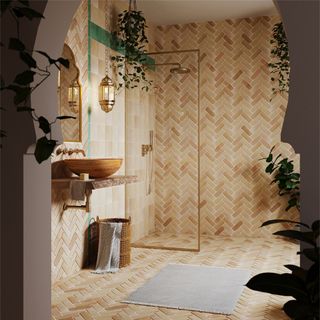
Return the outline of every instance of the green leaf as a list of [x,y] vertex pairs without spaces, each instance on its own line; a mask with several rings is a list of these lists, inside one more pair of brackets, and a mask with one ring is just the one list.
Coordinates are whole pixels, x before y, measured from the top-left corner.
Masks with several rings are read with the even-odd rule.
[[311,304],[307,302],[293,300],[289,300],[291,301],[286,302],[283,307],[284,312],[292,319],[296,319],[300,318],[305,319],[307,320],[308,318],[313,316],[313,312],[312,310],[313,308]]
[[9,49],[20,51],[21,51],[25,50],[25,45],[17,38],[10,38],[9,43]]
[[252,290],[264,292],[278,295],[287,296],[291,296],[297,299],[301,299],[303,301],[308,301],[308,295],[304,284],[301,279],[291,274],[262,273],[257,275],[250,279],[246,286]]
[[273,160],[273,156],[271,152],[266,159],[266,162],[271,162]]
[[288,200],[288,205],[285,210],[286,211],[287,211],[292,207],[297,206],[298,200],[297,198],[290,198],[292,199]]
[[319,269],[320,271],[319,264],[319,259],[317,262],[312,265],[311,266],[307,272],[307,276],[306,281],[307,285],[314,285],[316,281],[319,281]]
[[17,107],[17,111],[20,112],[26,112],[26,111],[30,112],[34,111],[34,109],[30,107],[24,106],[20,106],[22,107]]
[[315,240],[314,242],[313,232],[302,232],[295,230],[282,230],[274,233],[272,234],[277,235],[278,235],[292,239],[293,239],[305,242],[310,244],[314,246],[316,245]]
[[5,88],[12,91],[17,92],[21,89],[21,87],[16,85],[9,85]]
[[292,173],[291,176],[292,179],[299,180],[300,178],[300,174],[298,173]]
[[316,238],[319,236],[320,230],[320,220],[317,220],[313,222],[311,227],[314,233]]
[[69,60],[67,59],[65,59],[61,57],[57,59],[58,62],[64,66],[64,67],[69,68]]
[[25,17],[30,20],[34,19],[35,18],[44,18],[44,17],[40,12],[36,11],[33,9],[25,7],[14,7],[13,9],[14,13],[18,18]]
[[310,260],[314,262],[318,262],[320,259],[320,248],[318,247],[314,247],[316,248],[307,248],[303,250],[303,251],[299,253],[302,254],[308,258]]
[[294,265],[285,265],[285,267],[291,271],[292,271],[292,274],[298,277],[302,280],[305,281],[307,276],[307,270],[304,269],[298,266]]
[[18,0],[19,2],[26,6],[29,6],[29,1],[27,0]]
[[27,87],[17,87],[19,88],[16,92],[16,94],[14,98],[14,103],[17,105],[22,102],[25,101],[30,94],[31,92],[31,88]]
[[274,165],[275,164],[271,163],[266,167],[265,172],[268,173],[272,173],[273,171]]
[[19,84],[20,85],[27,85],[33,82],[34,80],[34,76],[35,72],[30,70],[27,70],[19,74],[15,77],[14,82]]
[[20,57],[22,61],[23,61],[31,68],[36,68],[37,66],[36,62],[30,54],[24,51],[21,51],[20,53]]
[[1,0],[0,3],[1,14],[3,14],[7,9],[12,1],[13,0]]
[[56,141],[54,140],[48,140],[45,136],[37,140],[35,152],[35,157],[38,163],[40,163],[48,159],[51,155],[56,145]]
[[298,184],[289,180],[287,180],[286,183],[286,188],[289,189],[294,189],[297,185]]
[[76,117],[72,116],[59,116],[55,118],[59,120],[72,119],[76,119]]
[[50,132],[51,130],[50,124],[48,120],[45,117],[41,116],[38,118],[39,124],[39,128],[43,130],[42,131],[46,134]]
[[271,149],[269,153],[270,155],[272,153],[275,148],[275,144]]
[[281,223],[288,223],[297,224],[305,227],[309,229],[311,228],[306,224],[301,222],[291,220],[283,219],[272,219],[274,220],[269,220],[264,222],[261,226],[262,227],[267,226],[272,224]]
[[1,129],[0,132],[0,137],[2,138],[7,137],[6,131]]

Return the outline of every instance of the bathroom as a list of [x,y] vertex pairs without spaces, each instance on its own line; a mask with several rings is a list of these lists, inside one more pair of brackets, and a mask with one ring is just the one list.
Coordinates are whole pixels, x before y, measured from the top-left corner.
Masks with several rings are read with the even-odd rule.
[[[52,182],[51,251],[52,319],[179,319],[229,319],[225,315],[152,306],[122,303],[127,296],[169,263],[249,269],[255,274],[262,271],[282,271],[282,264],[294,264],[298,261],[296,244],[288,242],[284,244],[270,236],[278,227],[259,228],[265,220],[280,218],[295,220],[299,218],[299,212],[295,207],[284,214],[288,200],[278,195],[277,184],[270,185],[271,179],[265,171],[265,163],[261,161],[275,145],[274,152],[293,160],[295,169],[299,171],[299,156],[289,144],[281,142],[281,131],[288,101],[288,93],[274,93],[269,67],[272,47],[271,40],[274,25],[282,21],[272,1],[261,1],[260,6],[253,2],[240,1],[233,7],[232,2],[206,1],[204,7],[194,10],[194,1],[186,1],[183,5],[176,1],[136,1],[137,10],[142,11],[146,20],[148,42],[146,46],[148,89],[117,87],[114,104],[107,110],[103,110],[99,101],[99,86],[106,75],[118,86],[123,77],[117,73],[112,58],[120,54],[111,39],[120,13],[128,8],[128,1],[115,1],[82,0],[70,24],[61,55],[71,63],[68,70],[61,69],[57,87],[59,114],[77,117],[60,122],[64,141],[53,153],[52,162],[71,158],[122,159],[121,165],[114,175],[124,177],[122,182],[95,190],[82,201],[71,199],[69,189],[55,176]],[[116,218],[130,219],[131,239],[131,263],[116,273],[96,274],[84,267],[88,254],[92,222],[98,219]],[[281,297],[264,298],[246,288],[242,297],[230,319],[237,319],[236,315],[253,315],[266,310],[271,319],[287,319],[280,307],[285,300]],[[76,107],[68,109],[68,89],[75,79],[81,91]],[[252,299],[258,299],[257,304],[249,304]]]

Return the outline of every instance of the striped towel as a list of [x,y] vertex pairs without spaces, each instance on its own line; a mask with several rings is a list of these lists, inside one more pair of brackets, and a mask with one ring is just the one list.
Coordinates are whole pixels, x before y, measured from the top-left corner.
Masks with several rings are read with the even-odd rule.
[[120,241],[121,237],[122,223],[116,223],[101,222],[99,225],[99,243],[97,260],[96,264],[96,268],[94,272],[100,274],[110,272],[114,272],[118,271],[119,267],[120,257]]

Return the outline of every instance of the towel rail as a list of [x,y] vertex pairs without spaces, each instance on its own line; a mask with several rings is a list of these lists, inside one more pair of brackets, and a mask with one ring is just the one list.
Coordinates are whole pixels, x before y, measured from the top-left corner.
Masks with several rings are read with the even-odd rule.
[[66,203],[63,204],[63,211],[70,209],[76,209],[85,210],[87,213],[90,212],[90,206],[91,208],[90,202],[92,191],[91,189],[87,189],[86,192],[86,201],[84,205],[69,205]]

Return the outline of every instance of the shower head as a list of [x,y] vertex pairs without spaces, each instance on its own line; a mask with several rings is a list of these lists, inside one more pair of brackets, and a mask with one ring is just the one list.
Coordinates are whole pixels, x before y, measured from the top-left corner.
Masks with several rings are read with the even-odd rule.
[[190,69],[185,67],[182,67],[180,63],[174,62],[175,63],[169,62],[167,63],[156,63],[151,65],[158,66],[167,66],[169,65],[174,66],[174,67],[170,69],[170,73],[175,74],[186,74],[190,73]]
[[190,73],[190,69],[185,67],[183,67],[179,64],[176,64],[179,66],[170,69],[170,73],[177,74],[185,74]]

